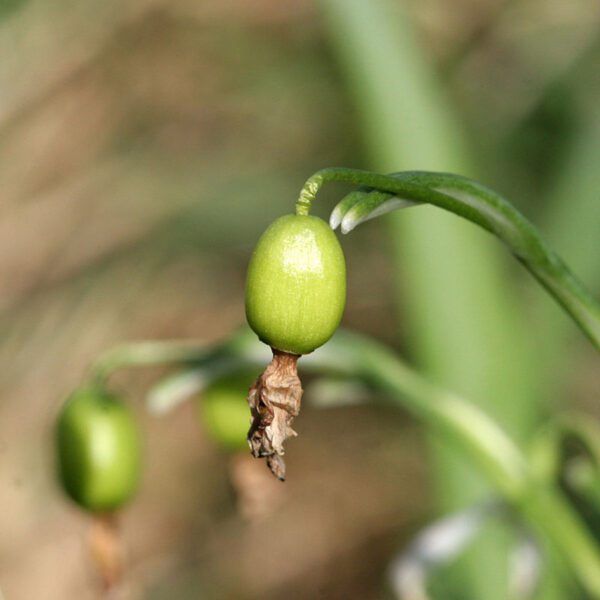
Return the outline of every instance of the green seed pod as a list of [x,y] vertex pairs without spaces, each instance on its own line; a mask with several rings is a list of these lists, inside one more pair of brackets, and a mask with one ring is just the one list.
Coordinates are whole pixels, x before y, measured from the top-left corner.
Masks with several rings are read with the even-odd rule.
[[344,255],[336,236],[327,224],[318,217],[310,216],[287,215],[275,220],[260,238],[249,265],[246,286],[246,315],[249,324],[261,340],[277,350],[299,355],[310,353],[323,344],[332,336],[339,324],[344,309],[346,288]]
[[226,376],[211,383],[203,392],[197,403],[198,413],[204,429],[213,441],[226,451],[235,452],[248,449],[247,434],[250,427],[251,415],[246,398],[250,387],[257,377],[257,372],[242,372]]
[[67,401],[58,418],[56,434],[59,474],[64,490],[77,503],[89,511],[100,512],[116,509],[130,499],[136,490],[140,475],[141,447],[139,434],[132,411],[117,397],[103,390],[92,388],[84,388],[74,392]]

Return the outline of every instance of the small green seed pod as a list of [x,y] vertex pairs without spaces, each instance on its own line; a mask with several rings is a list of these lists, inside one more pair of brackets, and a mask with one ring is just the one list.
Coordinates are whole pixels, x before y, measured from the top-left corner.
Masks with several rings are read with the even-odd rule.
[[103,390],[92,388],[83,388],[73,393],[64,406],[58,418],[56,433],[59,475],[64,489],[73,500],[87,510],[98,513],[118,508],[133,496],[139,480],[141,456],[140,438],[133,413],[119,398]]
[[310,216],[287,215],[275,220],[260,238],[249,265],[246,286],[246,315],[249,324],[261,340],[275,349],[292,354],[300,355],[310,353],[328,340],[338,327],[344,309],[346,288],[344,255],[336,236],[327,224],[318,217]]
[[212,382],[202,393],[197,403],[198,412],[203,428],[212,440],[216,442],[221,448],[229,452],[235,452],[248,449],[247,434],[250,427],[251,415],[246,399],[250,387],[257,376],[257,372],[242,372],[229,375]]

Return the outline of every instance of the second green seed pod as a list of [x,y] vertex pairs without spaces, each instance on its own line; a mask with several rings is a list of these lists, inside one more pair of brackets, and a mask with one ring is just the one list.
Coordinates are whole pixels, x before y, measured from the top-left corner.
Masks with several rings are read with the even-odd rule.
[[251,415],[246,399],[250,387],[255,380],[257,375],[255,371],[243,371],[224,376],[209,384],[200,396],[197,402],[198,413],[205,431],[223,450],[230,452],[237,452],[243,450],[248,450],[247,434],[251,424]]
[[116,509],[129,500],[137,489],[140,473],[141,451],[140,438],[134,416],[130,408],[114,395],[96,388],[83,388],[73,393],[59,415],[56,433],[59,475],[65,491],[79,505],[92,512],[103,512]]

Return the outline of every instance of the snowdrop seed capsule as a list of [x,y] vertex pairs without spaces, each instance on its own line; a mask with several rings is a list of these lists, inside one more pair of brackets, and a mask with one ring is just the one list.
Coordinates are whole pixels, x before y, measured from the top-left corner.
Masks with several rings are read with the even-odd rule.
[[262,341],[270,345],[273,350],[273,359],[249,391],[248,401],[253,419],[248,438],[252,454],[256,457],[265,457],[273,474],[281,480],[285,480],[284,441],[296,435],[291,425],[293,420],[299,413],[303,389],[297,373],[297,362],[300,355],[309,353],[325,343],[337,329],[344,309],[346,289],[345,261],[341,247],[334,233],[322,219],[307,215],[289,215],[277,219],[260,238],[249,265],[246,286],[246,314],[249,325]]
[[225,451],[234,453],[248,448],[246,437],[250,426],[250,411],[245,400],[248,390],[257,376],[257,371],[243,371],[224,376],[209,384],[198,399],[197,406],[199,416],[204,430],[213,441]]
[[60,480],[65,491],[75,502],[87,510],[97,513],[114,510],[131,498],[137,488],[140,472],[141,453],[139,432],[132,412],[117,396],[96,388],[83,388],[73,393],[64,406],[59,416],[56,431],[56,440]]
[[310,216],[287,215],[276,220],[260,238],[249,265],[246,286],[246,315],[249,324],[261,340],[277,350],[298,355],[310,353],[323,344],[332,336],[339,324],[345,306],[346,280],[344,255],[336,236],[327,224],[318,217]]

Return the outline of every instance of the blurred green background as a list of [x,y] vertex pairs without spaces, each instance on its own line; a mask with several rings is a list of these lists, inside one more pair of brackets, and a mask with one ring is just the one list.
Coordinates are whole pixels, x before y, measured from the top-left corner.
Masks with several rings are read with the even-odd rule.
[[[389,171],[410,168],[453,170],[477,177],[503,192],[536,223],[571,266],[597,292],[600,288],[600,77],[600,11],[596,0],[323,1],[228,0],[203,2],[150,0],[93,3],[86,0],[0,0],[0,357],[0,588],[7,600],[94,598],[99,596],[84,545],[89,520],[63,498],[53,476],[52,425],[63,398],[78,384],[97,353],[125,340],[191,338],[213,343],[243,323],[244,272],[254,242],[274,217],[291,210],[303,180],[320,167],[340,165]],[[384,577],[389,561],[421,527],[446,510],[464,505],[486,491],[464,466],[402,413],[371,405],[318,409],[310,405],[323,390],[308,387],[306,407],[296,424],[301,436],[288,446],[289,480],[282,486],[265,479],[243,459],[224,456],[200,427],[194,406],[188,402],[162,418],[146,415],[141,401],[148,386],[163,370],[118,373],[115,386],[131,395],[146,433],[146,467],[140,496],[122,515],[123,538],[129,552],[127,576],[119,597],[159,599],[371,599],[391,597]],[[349,268],[348,306],[343,324],[378,337],[424,368],[435,379],[480,403],[520,440],[561,407],[577,407],[599,417],[597,356],[572,325],[493,240],[445,216],[425,234],[396,214],[389,222],[377,221],[342,240]],[[450,569],[435,598],[506,598],[498,583],[507,569],[490,543]],[[259,517],[248,517],[240,503],[240,480],[257,479]],[[325,217],[339,196],[333,188],[319,196],[314,212]]]

